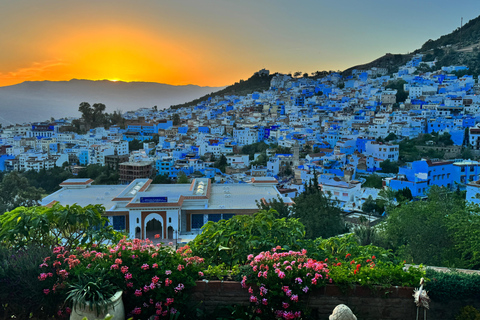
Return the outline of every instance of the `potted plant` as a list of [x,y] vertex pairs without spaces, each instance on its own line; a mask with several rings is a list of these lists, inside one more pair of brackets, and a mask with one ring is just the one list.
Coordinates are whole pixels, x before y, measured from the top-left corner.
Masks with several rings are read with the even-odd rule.
[[70,316],[70,320],[83,320],[86,316],[87,320],[104,319],[108,314],[113,316],[113,320],[125,320],[125,313],[122,298],[122,292],[114,283],[109,280],[104,272],[95,275],[85,274],[78,277],[78,282],[70,283],[66,301],[72,303],[73,308]]

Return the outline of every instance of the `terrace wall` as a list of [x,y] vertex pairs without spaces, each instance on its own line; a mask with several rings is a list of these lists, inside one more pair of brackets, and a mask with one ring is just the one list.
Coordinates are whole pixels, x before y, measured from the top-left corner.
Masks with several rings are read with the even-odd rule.
[[[417,310],[412,295],[415,288],[405,287],[396,287],[371,289],[358,286],[344,289],[334,285],[328,285],[325,287],[317,290],[308,295],[308,304],[312,312],[310,319],[327,319],[335,307],[339,304],[344,304],[350,307],[359,320],[396,320],[415,319]],[[196,287],[192,289],[192,300],[200,304],[201,308],[208,312],[212,312],[218,306],[249,305],[249,299],[250,295],[247,290],[243,289],[239,282],[229,281],[198,281]],[[469,301],[460,301],[452,300],[446,303],[431,302],[427,315],[428,319],[445,320],[454,319],[460,308],[468,304],[480,309],[480,301],[473,300]],[[420,309],[419,319],[423,319],[423,309]]]

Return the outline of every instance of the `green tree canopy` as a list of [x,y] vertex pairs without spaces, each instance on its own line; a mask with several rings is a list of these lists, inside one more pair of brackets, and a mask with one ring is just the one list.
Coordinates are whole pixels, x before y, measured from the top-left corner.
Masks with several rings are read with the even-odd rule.
[[105,212],[105,208],[99,205],[90,205],[83,207],[76,204],[69,206],[62,206],[57,203],[50,208],[37,206],[29,207],[19,207],[0,216],[0,241],[5,242],[9,246],[13,248],[19,249],[28,247],[32,245],[52,248],[60,245],[66,247],[68,250],[81,244],[89,246],[94,243],[98,244],[107,240],[119,240],[120,235],[113,230],[111,226],[104,226],[109,220],[101,215]]
[[230,267],[236,264],[246,264],[248,254],[257,254],[263,251],[269,250],[279,245],[286,249],[300,249],[297,241],[304,238],[304,226],[296,219],[278,219],[278,213],[274,210],[262,210],[252,215],[237,215],[228,220],[221,220],[217,222],[210,221],[202,227],[202,233],[195,238],[191,245],[194,254],[206,258],[208,264],[218,265],[224,263]]
[[306,186],[305,191],[298,196],[294,198],[294,204],[292,208],[294,218],[298,218],[301,223],[305,225],[306,238],[312,239],[320,237],[326,238],[340,234],[345,231],[345,227],[338,201],[331,199],[331,197],[324,194],[318,186],[317,177],[315,172],[314,177]]
[[[465,257],[469,256],[473,259],[472,251],[469,252],[466,247],[472,246],[472,241],[466,241],[467,244],[458,241],[469,237],[470,227],[464,228],[470,224],[466,222],[474,216],[466,209],[464,200],[446,189],[433,186],[430,190],[426,201],[405,202],[401,205],[389,211],[386,227],[387,238],[400,256],[408,257],[408,261],[416,263],[422,263],[435,266],[465,267],[470,265],[470,261],[462,259],[462,255]],[[463,252],[459,252],[459,247],[463,248]],[[478,217],[476,223],[478,224]]]
[[29,207],[30,206],[38,205],[45,190],[31,186],[27,178],[26,178],[18,172],[14,171],[4,175],[0,185],[0,214],[14,209],[21,206]]

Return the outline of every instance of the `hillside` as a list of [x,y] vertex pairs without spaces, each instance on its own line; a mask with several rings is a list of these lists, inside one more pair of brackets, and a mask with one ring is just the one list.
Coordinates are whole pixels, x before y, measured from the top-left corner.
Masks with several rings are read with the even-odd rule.
[[341,75],[347,76],[351,74],[352,70],[356,69],[363,70],[367,70],[373,67],[382,68],[387,68],[390,74],[397,71],[399,66],[403,65],[407,62],[412,58],[412,54],[395,54],[387,53],[387,54],[369,63],[361,65],[357,65],[349,68],[343,71]]
[[429,40],[425,42],[419,50],[421,52],[449,46],[455,46],[458,48],[456,49],[466,47],[473,44],[478,44],[480,40],[480,16],[467,22],[462,28],[458,28],[449,34],[442,36],[436,40],[429,39]]
[[270,88],[270,82],[273,76],[273,75],[266,76],[262,76],[255,74],[246,81],[242,80],[219,91],[205,95],[201,97],[190,102],[176,105],[173,105],[169,108],[176,109],[186,107],[194,106],[202,102],[214,97],[218,96],[231,95],[238,95],[240,96],[250,94],[256,91],[261,92]]

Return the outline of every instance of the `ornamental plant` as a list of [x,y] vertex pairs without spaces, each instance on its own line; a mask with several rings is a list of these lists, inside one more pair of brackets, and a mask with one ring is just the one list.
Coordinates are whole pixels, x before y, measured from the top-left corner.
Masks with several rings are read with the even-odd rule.
[[53,255],[46,257],[40,267],[41,272],[37,279],[44,283],[43,294],[59,307],[57,316],[69,314],[71,306],[64,302],[69,287],[76,283],[79,275],[93,277],[104,274],[110,282],[123,291],[123,297],[127,318],[140,319],[164,319],[176,314],[181,310],[187,310],[187,298],[184,293],[185,289],[193,287],[203,264],[203,259],[192,255],[188,245],[176,251],[168,247],[164,247],[160,244],[155,245],[149,240],[142,241],[137,239],[130,241],[125,238],[114,245],[99,247],[94,247],[90,250],[78,247],[70,252],[63,247],[58,247],[53,250]]
[[306,309],[305,296],[312,290],[323,286],[327,283],[331,283],[328,266],[325,262],[312,259],[307,257],[305,249],[299,252],[295,251],[281,252],[282,248],[278,246],[269,251],[262,252],[256,256],[248,255],[249,267],[249,272],[243,276],[241,283],[243,288],[247,288],[251,295],[250,300],[254,313],[258,314],[262,319],[294,319],[305,318]]

